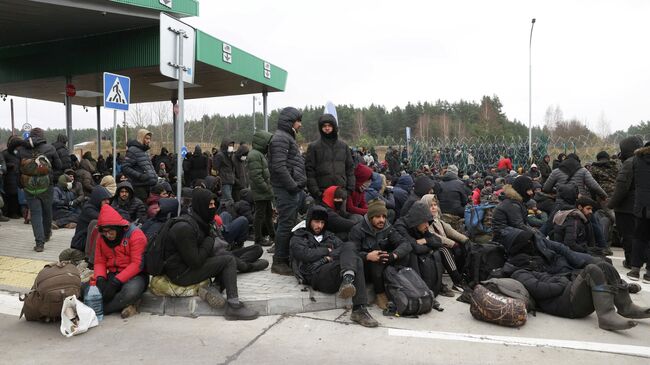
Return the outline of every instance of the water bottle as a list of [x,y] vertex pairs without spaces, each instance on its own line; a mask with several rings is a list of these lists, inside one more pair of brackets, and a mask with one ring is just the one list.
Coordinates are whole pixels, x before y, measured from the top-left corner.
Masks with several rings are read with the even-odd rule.
[[89,289],[87,294],[84,299],[84,304],[91,308],[95,311],[98,321],[103,321],[103,298],[101,293],[97,287],[93,285]]

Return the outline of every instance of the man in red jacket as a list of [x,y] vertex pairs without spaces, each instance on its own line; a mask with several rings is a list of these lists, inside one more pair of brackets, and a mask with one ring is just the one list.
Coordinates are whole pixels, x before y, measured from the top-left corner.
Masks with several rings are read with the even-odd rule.
[[372,174],[372,170],[367,166],[359,163],[354,170],[355,180],[355,189],[348,198],[347,205],[347,212],[353,214],[357,214],[362,216],[366,214],[368,209],[367,203],[365,199],[365,191],[370,185]]
[[136,304],[148,286],[148,275],[141,271],[142,258],[147,244],[147,238],[141,230],[122,217],[114,208],[107,204],[102,206],[98,219],[97,227],[100,233],[95,252],[94,275],[94,282],[102,293],[104,304],[104,313],[108,314],[120,311],[123,319],[137,314]]

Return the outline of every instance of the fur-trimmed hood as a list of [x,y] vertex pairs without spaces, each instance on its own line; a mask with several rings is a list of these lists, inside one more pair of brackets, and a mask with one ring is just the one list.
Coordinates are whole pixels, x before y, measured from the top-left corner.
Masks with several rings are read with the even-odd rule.
[[514,200],[521,202],[523,202],[523,197],[516,191],[514,189],[510,184],[504,186],[504,193],[506,198]]
[[636,156],[650,162],[650,147],[643,147],[638,149],[634,152],[635,156]]

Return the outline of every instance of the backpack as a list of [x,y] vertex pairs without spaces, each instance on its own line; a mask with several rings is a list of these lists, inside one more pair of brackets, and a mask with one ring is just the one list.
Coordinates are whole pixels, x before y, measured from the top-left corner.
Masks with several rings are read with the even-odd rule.
[[423,255],[417,255],[418,268],[420,276],[427,286],[433,293],[434,297],[438,295],[442,287],[442,279],[444,268],[442,262],[441,252],[438,250],[434,250],[431,254]]
[[32,195],[38,195],[47,191],[50,185],[50,174],[52,167],[51,163],[45,155],[40,155],[34,154],[32,158],[22,159],[20,163],[20,171],[21,173],[20,178],[21,184],[25,191]]
[[521,282],[511,278],[493,278],[480,282],[484,287],[494,293],[508,297],[521,300],[524,302],[529,313],[534,313],[536,306],[534,300]]
[[527,315],[526,306],[523,300],[503,296],[492,292],[479,284],[474,288],[470,298],[470,312],[474,318],[483,321],[509,327],[518,327],[524,325],[527,319]]
[[466,230],[470,237],[483,234],[492,234],[492,221],[493,211],[496,206],[495,204],[482,204],[478,205],[469,205],[465,207],[464,220]]
[[147,238],[147,245],[144,256],[143,262],[144,266],[142,269],[152,276],[162,275],[164,270],[167,238],[169,231],[174,224],[178,222],[185,222],[189,224],[198,231],[195,222],[188,216],[181,216],[179,217],[175,217],[166,221],[159,231],[151,233]]
[[80,292],[81,280],[79,271],[74,264],[63,262],[46,264],[43,269],[38,273],[30,292],[20,297],[20,301],[24,302],[23,307],[21,311],[20,318],[24,315],[27,321],[42,321],[49,322],[54,321],[60,318],[63,304],[66,297],[74,295],[79,296]]
[[465,263],[462,271],[465,281],[472,287],[482,281],[489,279],[495,270],[501,269],[506,262],[505,251],[502,245],[491,243],[479,244],[471,242],[467,242]]
[[414,270],[408,267],[397,267],[389,265],[384,270],[383,274],[385,283],[386,293],[389,299],[395,307],[395,316],[411,316],[428,313],[438,301],[435,301],[433,292],[428,288],[426,284]]

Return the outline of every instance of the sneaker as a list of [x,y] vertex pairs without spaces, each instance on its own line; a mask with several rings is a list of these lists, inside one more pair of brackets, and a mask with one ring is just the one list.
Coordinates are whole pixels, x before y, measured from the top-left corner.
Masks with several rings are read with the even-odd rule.
[[133,316],[139,313],[135,305],[131,304],[133,305],[129,305],[122,310],[121,313],[121,318],[125,319]]
[[372,317],[364,306],[361,306],[359,309],[353,310],[350,317],[351,321],[358,323],[363,326],[371,328],[378,327],[379,323]]
[[219,308],[223,308],[226,302],[225,299],[217,288],[213,286],[208,286],[207,288],[203,287],[199,288],[198,293],[200,298],[208,303],[211,307],[219,309]]
[[259,317],[259,313],[256,311],[246,307],[243,303],[240,302],[236,304],[228,303],[226,309],[224,316],[226,320],[253,320]]
[[274,242],[272,240],[266,239],[262,239],[264,240],[256,241],[255,244],[258,245],[265,247],[269,247],[272,246]]
[[344,299],[353,298],[356,293],[356,289],[354,285],[354,281],[355,277],[352,275],[348,274],[344,275],[340,286],[338,292],[338,297]]
[[452,299],[455,295],[453,291],[445,284],[442,284],[439,294],[440,295],[447,297],[452,297]]
[[42,243],[36,243],[36,244],[33,249],[35,250],[33,251],[39,252],[43,252],[44,250],[44,244]]
[[649,271],[645,271],[647,272],[643,275],[643,283],[646,284],[650,284],[650,273]]
[[629,279],[634,281],[638,281],[640,277],[640,271],[638,268],[634,268],[626,274]]

